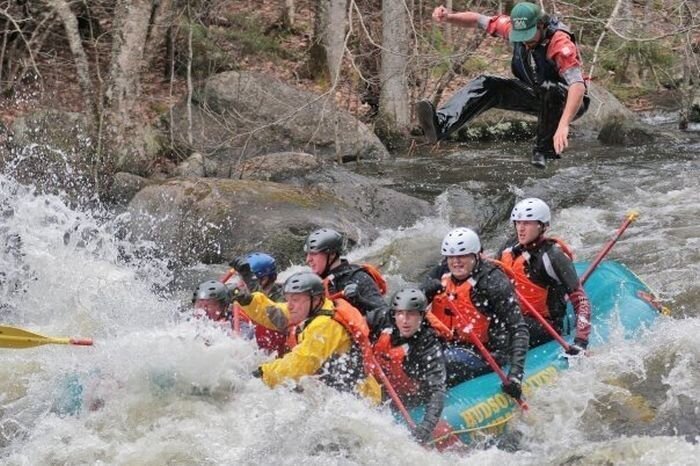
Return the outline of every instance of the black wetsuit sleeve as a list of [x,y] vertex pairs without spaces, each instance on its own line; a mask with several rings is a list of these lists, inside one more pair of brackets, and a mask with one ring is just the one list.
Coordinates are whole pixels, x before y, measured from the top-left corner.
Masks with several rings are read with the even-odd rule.
[[[486,293],[489,308],[493,311],[493,318],[491,324],[500,327],[499,331],[507,333],[507,340],[510,344],[509,348],[501,348],[507,351],[505,355],[510,365],[510,371],[509,376],[515,377],[521,380],[523,375],[525,360],[529,342],[529,332],[511,284],[508,278],[500,269],[494,268],[487,276],[485,281]],[[482,286],[481,280],[478,285]]]
[[579,278],[575,270],[573,263],[569,257],[563,252],[559,246],[553,245],[547,253],[551,263],[553,270],[562,286],[564,287],[567,294],[577,290],[579,288],[580,284]]
[[591,308],[590,303],[577,275],[572,261],[558,246],[554,245],[548,252],[549,257],[554,271],[569,297],[575,311],[576,317],[576,326],[575,343],[583,346],[587,346],[589,337],[591,330]]
[[370,275],[362,270],[359,270],[351,275],[349,282],[356,283],[358,288],[357,296],[348,300],[352,305],[359,309],[362,314],[366,316],[376,313],[382,313],[390,308],[382,296],[375,282]]
[[449,272],[449,269],[445,258],[442,262],[431,269],[422,282],[420,287],[426,296],[428,303],[431,303],[435,295],[443,290],[441,280],[443,275]]
[[442,351],[442,346],[436,336],[432,335],[429,338],[430,344],[425,347],[421,354],[421,363],[422,373],[420,379],[421,391],[426,394],[425,409],[425,414],[423,419],[420,424],[423,429],[432,432],[440,419],[444,407],[446,391],[446,370],[444,358]]
[[431,268],[426,277],[425,282],[429,281],[430,279],[434,279],[441,280],[443,275],[449,272],[449,268],[448,267],[446,258],[443,258],[440,263]]

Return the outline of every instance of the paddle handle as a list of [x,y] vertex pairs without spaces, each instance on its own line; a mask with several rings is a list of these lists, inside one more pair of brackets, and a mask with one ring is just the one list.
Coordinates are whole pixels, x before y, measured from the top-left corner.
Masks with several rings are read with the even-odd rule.
[[604,247],[589,266],[585,272],[581,275],[581,284],[584,284],[599,264],[609,252],[625,231],[640,215],[638,211],[633,210],[627,214],[622,224],[614,234],[612,239],[607,242]]
[[545,329],[564,349],[567,353],[571,348],[569,344],[562,337],[551,325],[534,307],[523,295],[516,289],[515,291],[520,303],[530,311],[530,313]]
[[415,429],[416,425],[410,414],[400,399],[393,386],[384,372],[379,365],[379,364],[372,353],[370,356],[370,363],[373,367],[374,373],[380,380],[393,402],[404,418],[407,424],[411,430]]
[[[504,385],[508,385],[510,382],[504,372],[488,350],[473,332],[469,332],[468,335],[472,344],[476,347],[492,369],[499,377]],[[526,402],[520,398],[516,399],[514,398],[516,402],[524,411],[528,411],[528,406]]]
[[69,338],[68,340],[68,344],[72,345],[83,346],[92,346],[94,341],[90,338]]

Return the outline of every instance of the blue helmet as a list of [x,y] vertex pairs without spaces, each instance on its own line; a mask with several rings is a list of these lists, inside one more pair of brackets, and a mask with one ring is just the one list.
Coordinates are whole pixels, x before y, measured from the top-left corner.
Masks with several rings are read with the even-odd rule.
[[273,257],[267,254],[259,252],[253,252],[244,257],[249,265],[251,270],[259,280],[265,277],[270,277],[273,281],[277,276],[276,262]]

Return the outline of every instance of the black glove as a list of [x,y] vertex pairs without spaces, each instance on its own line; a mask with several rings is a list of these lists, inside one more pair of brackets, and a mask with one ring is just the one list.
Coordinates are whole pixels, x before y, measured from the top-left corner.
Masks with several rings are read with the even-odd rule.
[[246,279],[252,275],[252,272],[249,264],[245,256],[237,256],[228,264],[233,268],[245,279]]
[[432,431],[424,425],[420,424],[413,430],[412,434],[416,441],[421,444],[425,444],[432,440]]
[[584,353],[588,345],[588,341],[579,338],[575,338],[574,344],[570,345],[568,350],[565,352],[569,355],[577,355],[581,353]]
[[237,302],[244,306],[250,304],[252,300],[252,294],[247,290],[238,288],[234,288],[231,292],[231,298],[233,302]]
[[433,278],[428,280],[424,283],[423,290],[426,297],[430,303],[436,295],[446,290],[445,288],[440,280]]
[[518,378],[514,377],[508,377],[508,383],[502,385],[502,391],[517,400],[520,400],[522,393],[522,383]]
[[252,376],[256,378],[262,378],[263,374],[262,368],[260,367],[259,367],[254,371],[252,372]]
[[348,299],[352,299],[357,297],[358,295],[358,285],[354,283],[349,283],[351,284],[346,285],[343,291],[343,294],[344,298]]

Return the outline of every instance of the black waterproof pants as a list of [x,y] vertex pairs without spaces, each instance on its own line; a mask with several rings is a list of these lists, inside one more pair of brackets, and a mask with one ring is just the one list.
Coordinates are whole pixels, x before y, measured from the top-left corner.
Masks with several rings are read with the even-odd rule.
[[[538,117],[536,141],[534,150],[546,154],[554,154],[553,139],[565,105],[568,89],[561,83],[546,83],[536,89],[517,79],[510,79],[494,76],[482,75],[471,81],[452,96],[445,105],[439,108],[436,113],[439,129],[439,138],[443,139],[486,110],[493,108],[526,113]],[[589,105],[589,98],[586,94],[582,105],[575,117],[577,118],[584,114]]]
[[[554,338],[540,322],[540,321],[533,317],[528,316],[524,316],[524,319],[528,328],[530,338],[529,339],[529,348],[533,348],[535,347],[553,340]],[[559,321],[551,322],[550,323],[556,332],[561,335],[562,333],[563,322],[560,319]]]

